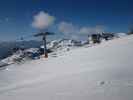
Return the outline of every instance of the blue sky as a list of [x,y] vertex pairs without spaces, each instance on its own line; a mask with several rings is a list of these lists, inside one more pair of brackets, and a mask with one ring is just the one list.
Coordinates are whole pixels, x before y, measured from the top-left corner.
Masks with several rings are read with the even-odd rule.
[[[37,32],[37,30],[32,27],[31,28],[32,19],[33,21],[33,16],[37,14],[38,12],[43,11],[48,13],[56,18],[55,25],[55,26],[59,23],[64,21],[72,24],[77,27],[94,27],[98,25],[103,25],[106,29],[106,31],[113,32],[126,32],[128,31],[128,27],[133,23],[133,1],[131,0],[0,0],[0,40],[14,40],[21,36],[25,36]],[[63,36],[63,34],[59,34],[58,31],[53,25],[50,29],[55,31],[58,33],[56,36],[57,37]]]

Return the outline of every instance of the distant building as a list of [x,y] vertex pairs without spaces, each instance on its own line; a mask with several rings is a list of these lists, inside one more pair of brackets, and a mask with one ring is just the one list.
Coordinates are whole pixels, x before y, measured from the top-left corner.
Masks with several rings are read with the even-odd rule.
[[88,35],[90,42],[91,40],[94,44],[97,43],[101,43],[101,34],[97,33],[97,34]]
[[103,39],[108,40],[110,40],[114,38],[116,36],[114,34],[116,33],[106,33],[108,32],[104,33],[104,31],[101,35]]

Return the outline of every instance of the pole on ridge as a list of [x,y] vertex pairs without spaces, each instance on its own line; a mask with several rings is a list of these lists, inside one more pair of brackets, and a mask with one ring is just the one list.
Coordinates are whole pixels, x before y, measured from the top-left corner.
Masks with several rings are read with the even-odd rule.
[[48,58],[47,45],[46,36],[49,35],[53,35],[55,33],[47,32],[40,32],[42,33],[38,33],[33,36],[38,37],[42,37],[43,44],[44,48],[44,57],[47,58]]

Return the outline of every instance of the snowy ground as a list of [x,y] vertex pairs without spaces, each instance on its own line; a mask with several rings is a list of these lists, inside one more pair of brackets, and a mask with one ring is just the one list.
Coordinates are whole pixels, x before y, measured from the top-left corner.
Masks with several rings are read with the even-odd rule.
[[133,52],[133,36],[130,36],[119,39],[115,39],[115,40],[102,43],[99,45],[87,48],[88,47],[83,47],[71,50],[67,52],[61,54],[57,57],[51,57],[47,59],[41,59],[33,61],[18,65],[19,64],[9,66],[4,70],[0,70],[0,100],[132,100],[133,98]]

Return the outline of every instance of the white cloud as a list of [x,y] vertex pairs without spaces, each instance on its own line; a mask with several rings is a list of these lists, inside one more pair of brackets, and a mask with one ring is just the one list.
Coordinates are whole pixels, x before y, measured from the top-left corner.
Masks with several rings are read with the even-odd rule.
[[82,27],[81,29],[80,27],[79,33],[84,34],[88,34],[93,30],[91,28],[87,27]]
[[106,29],[106,27],[102,25],[97,25],[95,28],[96,32],[98,33],[99,32],[100,33],[105,31]]
[[105,27],[100,25],[98,25],[94,27],[89,27],[85,26],[81,27],[77,27],[77,26],[71,23],[65,22],[61,22],[58,26],[58,30],[62,33],[64,33],[66,35],[71,35],[75,34],[76,35],[81,35],[79,36],[84,35],[92,34],[99,33],[100,33],[105,31]]
[[75,27],[77,26],[75,26],[71,23],[65,22],[61,22],[60,24],[59,22],[58,29],[61,33],[68,34],[77,33],[78,32],[78,28]]
[[5,17],[5,21],[8,22],[9,20],[8,16],[6,19]]
[[46,29],[54,23],[55,19],[56,18],[52,16],[47,13],[46,13],[42,11],[40,12],[36,15],[33,17],[33,18],[32,26],[35,28],[42,30],[42,29]]
[[98,25],[94,27],[84,27],[80,28],[80,29],[79,33],[84,34],[91,34],[100,33],[105,31],[105,27],[100,25]]

